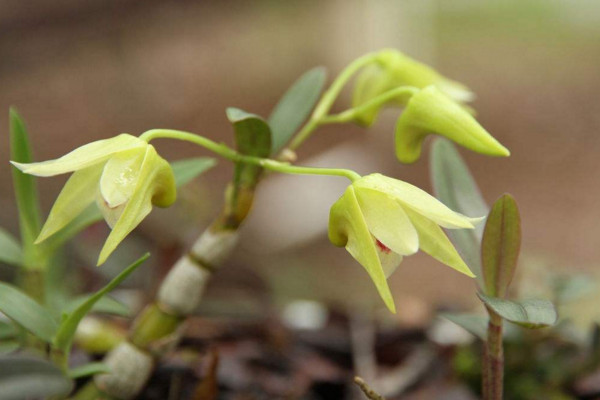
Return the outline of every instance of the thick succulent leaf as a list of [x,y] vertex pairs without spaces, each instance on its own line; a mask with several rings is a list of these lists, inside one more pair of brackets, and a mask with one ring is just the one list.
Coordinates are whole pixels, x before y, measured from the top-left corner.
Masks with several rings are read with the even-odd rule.
[[417,252],[419,248],[419,238],[416,230],[400,204],[392,198],[384,193],[369,189],[356,190],[356,196],[368,227],[370,231],[381,243],[394,252],[403,255],[411,255]]
[[13,286],[6,283],[0,282],[0,311],[38,338],[50,343],[57,328],[57,322],[49,315],[51,314],[34,300],[18,289]]
[[483,301],[486,306],[505,320],[530,329],[534,329],[547,327],[553,325],[557,322],[558,316],[555,307],[550,301],[541,299],[533,299],[521,301],[515,301],[494,297],[488,296],[478,293],[479,298]]
[[39,398],[50,398],[56,396],[60,397],[68,395],[72,389],[73,385],[72,381],[64,375],[60,369],[54,365],[44,360],[21,356],[5,356],[0,358],[0,399],[5,400],[17,400]]
[[61,323],[54,338],[53,343],[55,347],[64,351],[68,354],[74,336],[78,325],[85,315],[92,310],[93,306],[105,295],[114,289],[144,262],[149,257],[149,253],[147,253],[137,260],[114,278],[104,287],[91,296],[66,317]]
[[188,183],[217,164],[217,160],[213,158],[203,157],[195,157],[176,161],[171,163],[171,165],[175,179],[175,184],[177,187],[181,187]]
[[149,144],[135,136],[127,134],[121,134],[112,138],[100,140],[84,145],[57,159],[42,162],[26,164],[21,162],[13,162],[14,165],[25,173],[40,176],[50,176],[57,175],[82,169],[105,161],[116,153],[135,148],[143,148]]
[[316,67],[303,74],[286,92],[275,107],[268,119],[268,123],[271,128],[272,132],[271,154],[276,154],[291,138],[308,116],[319,98],[326,80],[326,69],[322,67]]
[[[12,168],[13,185],[19,214],[19,219],[23,248],[27,251],[32,246],[39,232],[41,224],[40,211],[37,190],[35,182],[35,177],[27,175],[15,168]],[[20,163],[28,163],[32,162],[32,155],[28,135],[23,121],[15,110],[11,108],[10,113],[10,141],[11,157],[13,161]]]
[[420,158],[422,143],[428,134],[433,133],[444,136],[461,145],[473,151],[492,156],[509,156],[510,152],[492,136],[459,104],[449,98],[434,86],[429,86],[411,97],[405,110],[397,121],[396,128],[396,137],[395,141],[397,158],[404,163],[412,163]]
[[72,379],[78,379],[102,373],[111,373],[111,368],[107,364],[100,362],[93,362],[86,364],[73,368],[68,371],[68,376]]
[[494,203],[486,223],[481,247],[482,269],[485,287],[485,293],[489,296],[504,298],[514,275],[520,250],[521,236],[520,217],[516,202],[512,196],[505,194]]
[[236,145],[238,151],[242,154],[259,157],[268,157],[271,151],[271,129],[265,120],[254,114],[248,113],[240,109],[234,108],[228,108],[226,111],[228,119],[234,126]]
[[93,202],[96,195],[98,182],[102,173],[102,167],[96,165],[77,171],[69,178],[56,200],[42,229],[35,243],[42,242],[63,228],[72,221],[86,209]]
[[20,245],[16,239],[9,233],[5,229],[0,228],[0,262],[8,264],[15,266],[21,266],[23,263],[23,253]]
[[375,242],[369,230],[357,200],[353,186],[349,186],[343,195],[332,207],[330,212],[329,227],[329,237],[331,242],[337,246],[345,246],[348,252],[364,267],[371,278],[384,302],[391,312],[395,313],[395,306],[377,250]]
[[[235,133],[236,148],[241,154],[265,158],[270,155],[272,146],[272,139],[271,130],[267,122],[257,115],[248,113],[242,110],[235,108],[229,108],[226,110],[228,119],[233,125]],[[255,185],[262,171],[262,167],[243,163],[236,163],[234,175],[235,186],[243,185],[250,187]]]
[[446,228],[473,228],[475,223],[479,222],[483,218],[470,218],[451,210],[434,197],[417,187],[405,182],[391,178],[376,173],[364,177],[353,184],[357,187],[368,188],[385,193],[395,198],[405,206]]
[[[175,200],[176,192],[173,173],[168,163],[157,154],[153,146],[149,145],[143,162],[141,166],[136,187],[131,197],[123,209],[121,214],[108,237],[100,253],[98,265],[103,264],[111,253],[115,250],[118,245],[152,210],[152,203],[161,206],[167,206]],[[157,204],[156,200],[159,195],[161,202]]]
[[489,317],[483,315],[468,313],[442,313],[440,316],[454,323],[481,340],[486,341],[487,339],[487,333]]
[[[489,211],[488,207],[482,197],[478,187],[467,166],[453,144],[447,140],[440,138],[435,140],[432,146],[430,161],[431,180],[434,192],[437,198],[449,208],[465,215],[487,215]],[[477,277],[479,284],[483,286],[483,278],[481,272],[481,257],[480,246],[484,223],[476,224],[475,230],[451,230],[446,232],[467,264]]]
[[410,209],[405,209],[408,215],[417,230],[419,238],[419,245],[420,249],[439,261],[464,274],[470,277],[476,277],[462,259],[454,247],[441,228],[434,222]]

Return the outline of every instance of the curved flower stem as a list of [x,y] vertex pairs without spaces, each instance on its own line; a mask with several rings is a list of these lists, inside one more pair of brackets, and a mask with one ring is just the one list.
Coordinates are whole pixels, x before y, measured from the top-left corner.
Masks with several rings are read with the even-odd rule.
[[286,149],[295,150],[308,138],[319,125],[323,123],[323,119],[327,114],[343,88],[352,77],[356,73],[364,67],[376,61],[377,57],[377,53],[369,53],[357,59],[351,63],[341,72],[321,98],[309,120],[299,132],[294,137]]
[[338,176],[345,177],[353,182],[362,176],[351,170],[347,169],[324,168],[296,166],[274,160],[244,155],[237,152],[224,144],[215,142],[202,136],[187,132],[174,130],[162,129],[155,129],[146,132],[140,136],[140,139],[150,142],[151,140],[159,138],[166,138],[185,141],[193,143],[205,148],[223,157],[232,161],[246,163],[259,166],[265,169],[282,173],[293,174]]
[[420,90],[418,88],[410,86],[402,86],[390,90],[378,96],[358,107],[352,108],[337,114],[325,116],[319,121],[323,124],[332,123],[343,123],[352,121],[356,116],[374,107],[378,107],[394,99],[405,102]]

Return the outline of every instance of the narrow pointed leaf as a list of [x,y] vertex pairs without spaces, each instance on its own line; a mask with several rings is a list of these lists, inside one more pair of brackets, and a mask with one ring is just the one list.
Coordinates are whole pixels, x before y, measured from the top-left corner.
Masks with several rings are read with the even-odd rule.
[[71,313],[61,322],[53,342],[54,346],[68,353],[76,330],[81,320],[103,296],[111,291],[116,287],[124,280],[149,257],[149,253],[146,254],[133,263],[117,276],[114,278],[104,287],[91,296]]
[[8,340],[4,340],[0,341],[0,355],[6,355],[15,352],[20,349],[21,345],[21,344],[19,340],[10,339]]
[[467,313],[444,313],[439,316],[450,321],[464,329],[468,332],[482,340],[487,341],[488,317],[483,315]]
[[[126,317],[131,315],[131,310],[127,306],[120,302],[109,296],[104,296],[95,303],[90,312],[100,313]],[[81,295],[69,302],[68,306],[63,309],[63,313],[70,314],[90,299],[94,295]]]
[[530,329],[534,329],[547,327],[553,325],[557,322],[558,316],[555,307],[550,301],[541,299],[533,299],[521,301],[513,301],[496,297],[492,297],[477,293],[484,304],[505,320]]
[[0,341],[4,341],[6,339],[15,337],[18,333],[18,329],[16,325],[10,321],[0,321]]
[[64,375],[59,368],[48,362],[43,360],[19,356],[5,356],[0,358],[0,400],[17,400],[37,398],[50,398],[54,396],[67,396],[71,390],[73,385],[71,380]]
[[520,249],[521,237],[520,217],[516,202],[512,196],[505,194],[495,202],[487,219],[484,231],[481,250],[482,262],[482,269],[485,286],[485,293],[489,296],[504,298],[514,274]]
[[[15,195],[19,213],[19,220],[23,245],[25,249],[31,248],[40,230],[41,223],[39,203],[35,181],[35,177],[26,174],[22,172],[15,167],[12,167],[12,172]],[[21,163],[29,163],[33,161],[29,140],[24,123],[16,111],[12,108],[10,111],[10,138],[11,160]]]
[[40,305],[34,300],[18,289],[6,283],[0,282],[0,311],[34,335],[39,338],[49,343],[57,329],[56,321],[50,316],[49,312]]
[[[439,138],[433,144],[431,152],[430,166],[432,184],[435,195],[443,203],[451,209],[465,215],[474,216],[488,215],[489,210],[471,173],[455,147],[451,142],[445,139]],[[481,255],[480,246],[484,223],[477,224],[474,230],[448,230],[447,234],[464,260],[477,277],[479,285],[483,287],[483,277],[481,271]]]
[[23,262],[23,255],[22,250],[17,240],[9,233],[5,229],[0,228],[0,262],[8,264],[15,266],[21,266]]
[[272,145],[271,154],[277,153],[291,138],[308,116],[319,98],[326,80],[326,70],[322,67],[316,67],[303,74],[286,92],[275,107],[268,119],[269,124],[272,130]]
[[112,372],[110,368],[107,364],[100,362],[92,362],[84,365],[73,368],[68,371],[68,376],[72,379],[77,379],[85,377],[91,376],[102,373],[107,373]]
[[178,188],[188,183],[200,175],[216,165],[217,161],[215,159],[206,157],[199,157],[195,158],[191,158],[172,162],[171,165],[175,178],[175,183]]

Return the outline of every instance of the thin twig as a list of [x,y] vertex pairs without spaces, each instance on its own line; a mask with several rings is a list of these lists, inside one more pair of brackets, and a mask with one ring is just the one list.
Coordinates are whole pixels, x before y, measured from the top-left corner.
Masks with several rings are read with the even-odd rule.
[[378,394],[372,389],[369,386],[363,379],[357,376],[354,379],[354,383],[358,386],[368,399],[373,400],[384,400],[386,399],[382,396]]

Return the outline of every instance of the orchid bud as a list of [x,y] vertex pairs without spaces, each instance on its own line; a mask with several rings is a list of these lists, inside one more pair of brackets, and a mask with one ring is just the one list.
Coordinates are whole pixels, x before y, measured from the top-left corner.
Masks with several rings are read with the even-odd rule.
[[473,151],[492,156],[509,156],[510,152],[492,136],[474,119],[472,115],[459,104],[444,94],[435,86],[429,86],[412,96],[396,124],[396,155],[401,162],[408,163],[414,162],[420,157],[422,143],[425,137],[431,133],[441,135]]
[[[390,90],[404,86],[408,86],[421,89],[433,84],[441,91],[458,102],[470,102],[474,97],[473,93],[465,86],[459,82],[453,81],[444,77],[432,68],[411,58],[396,50],[387,49],[379,52],[374,63],[366,66],[357,79],[353,94],[352,104],[353,108],[361,106]],[[375,120],[380,110],[385,106],[404,106],[408,97],[401,96],[366,110],[356,116],[356,123],[365,126],[370,126]]]

